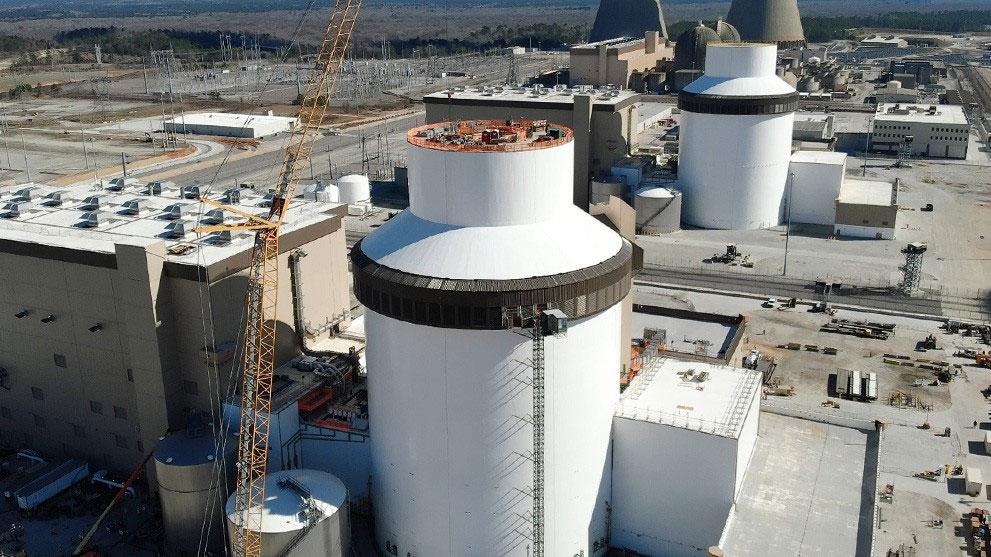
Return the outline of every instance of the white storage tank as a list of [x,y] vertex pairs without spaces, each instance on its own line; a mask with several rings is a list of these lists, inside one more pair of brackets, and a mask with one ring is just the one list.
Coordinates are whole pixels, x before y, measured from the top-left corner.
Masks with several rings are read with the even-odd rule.
[[[187,431],[178,431],[170,434],[160,441],[154,452],[155,469],[161,506],[165,545],[165,554],[170,555],[191,555],[201,553],[203,549],[222,551],[224,540],[223,506],[228,484],[234,479],[221,468],[223,462],[218,462],[215,438],[209,432],[202,434],[191,434]],[[205,518],[209,526],[209,534],[203,527]]]
[[618,388],[622,302],[631,288],[633,245],[573,204],[573,132],[551,123],[497,120],[434,124],[409,131],[410,206],[351,249],[357,299],[365,306],[370,428],[372,432],[372,494],[378,545],[393,556],[527,555],[532,549],[531,530],[533,463],[532,388],[532,339],[520,311],[532,314],[536,305],[565,313],[568,333],[545,336],[544,541],[546,555],[597,555],[606,544],[610,477],[609,441]]
[[615,196],[623,199],[626,188],[626,185],[621,178],[614,177],[606,179],[594,180],[591,183],[591,203],[608,203],[609,196]]
[[775,74],[777,46],[766,44],[719,44],[710,46],[707,52],[705,75],[689,85],[680,93],[681,125],[679,170],[679,187],[683,194],[684,223],[703,228],[738,230],[766,228],[780,225],[791,152],[794,114],[799,98],[794,88]]
[[306,186],[303,191],[303,199],[309,201],[336,203],[340,202],[340,191],[338,187],[332,183],[317,182],[317,183]]
[[680,230],[681,220],[681,193],[675,190],[663,187],[648,187],[639,191],[635,198],[636,222],[636,230],[638,234],[655,235],[668,233]]
[[368,177],[364,175],[348,175],[339,179],[337,183],[339,190],[340,202],[350,204],[370,201],[370,185]]
[[[350,555],[350,528],[347,489],[341,480],[329,473],[304,469],[297,469],[268,473],[265,483],[265,505],[261,516],[261,557],[306,557],[313,556],[342,557]],[[233,493],[226,504],[227,524],[231,541],[242,522],[234,511],[235,502]]]

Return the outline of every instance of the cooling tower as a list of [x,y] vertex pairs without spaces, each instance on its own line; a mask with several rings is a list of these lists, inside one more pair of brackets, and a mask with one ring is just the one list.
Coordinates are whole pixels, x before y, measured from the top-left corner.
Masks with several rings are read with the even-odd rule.
[[739,230],[773,227],[781,223],[782,203],[790,165],[794,115],[798,102],[798,92],[776,75],[776,45],[738,44],[710,44],[706,56],[705,75],[684,88],[679,96],[679,107],[682,111],[678,181],[683,194],[683,222],[701,228]]
[[750,42],[775,42],[782,48],[787,48],[804,45],[805,38],[798,8],[797,0],[733,0],[726,21],[737,29],[742,40]]
[[543,488],[545,556],[596,555],[606,546],[610,469],[609,448],[612,417],[617,401],[622,301],[631,288],[632,244],[573,205],[573,132],[555,125],[501,120],[432,124],[408,132],[410,207],[357,244],[352,251],[356,297],[365,307],[372,466],[371,485],[377,542],[388,554],[440,557],[495,555],[521,557],[532,554],[531,525],[534,444],[533,339],[520,312],[555,308],[568,316],[567,334],[544,336]]
[[659,0],[601,0],[590,36],[590,41],[594,42],[621,37],[642,38],[647,31],[660,31],[662,38],[668,38],[667,31],[662,9]]

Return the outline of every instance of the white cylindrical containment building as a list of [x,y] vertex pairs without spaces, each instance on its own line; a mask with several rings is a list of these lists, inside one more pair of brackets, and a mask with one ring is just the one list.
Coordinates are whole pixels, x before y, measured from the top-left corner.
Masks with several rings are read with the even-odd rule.
[[618,395],[622,301],[632,287],[633,255],[632,245],[573,204],[573,137],[569,129],[540,122],[485,121],[438,124],[410,130],[408,155],[411,206],[352,249],[356,296],[366,309],[367,360],[372,458],[371,487],[378,545],[390,554],[402,556],[527,555],[533,553],[534,437],[534,343],[527,317],[537,310],[568,317],[567,333],[544,336],[544,395],[543,482],[543,541],[546,555],[598,555],[605,551],[610,468],[609,450],[611,422]]
[[739,230],[773,227],[781,223],[791,150],[794,114],[798,104],[798,95],[794,88],[776,75],[776,46],[765,44],[720,44],[710,46],[707,52],[705,75],[687,86],[680,94],[681,126],[678,182],[683,194],[683,222],[701,228]]
[[[348,496],[346,488],[342,481],[332,474],[314,470],[292,469],[267,474],[265,482],[265,498],[260,530],[262,557],[307,557],[312,556],[343,557],[350,556],[350,519],[347,503]],[[232,540],[243,521],[234,510],[236,494],[232,494],[227,501],[226,511],[229,536]]]

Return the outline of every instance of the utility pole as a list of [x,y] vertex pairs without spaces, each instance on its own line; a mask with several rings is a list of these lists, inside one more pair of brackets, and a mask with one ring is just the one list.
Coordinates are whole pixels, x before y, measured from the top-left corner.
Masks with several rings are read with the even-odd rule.
[[787,200],[787,222],[783,271],[783,276],[787,275],[788,254],[790,235],[792,220],[793,191],[794,187],[795,173],[791,172],[789,176],[789,182]]
[[127,167],[126,155],[123,151],[121,154],[121,158],[122,170],[123,178],[126,180],[128,174]]
[[87,169],[89,168],[89,164],[88,149],[86,143],[86,138],[84,130],[80,130],[81,137],[83,145],[84,154],[85,168]]
[[866,148],[864,153],[864,157],[863,172],[862,176],[866,177],[866,173],[868,164],[869,153],[871,145],[872,129],[875,122],[875,118],[871,118],[868,123],[867,135],[866,142]]
[[7,165],[7,169],[12,169],[11,159],[8,140],[9,128],[7,120],[6,112],[4,107],[0,107],[0,116],[2,116],[2,121],[0,121],[3,133],[4,147],[6,153]]
[[22,146],[22,152],[24,160],[26,175],[27,173],[27,182],[32,183],[33,181],[31,175],[26,146],[25,146],[23,130],[20,135],[20,138]]

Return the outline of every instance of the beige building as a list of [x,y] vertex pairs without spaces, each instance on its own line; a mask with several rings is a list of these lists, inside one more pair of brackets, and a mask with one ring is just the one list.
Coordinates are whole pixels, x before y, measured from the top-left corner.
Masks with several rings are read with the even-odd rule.
[[674,51],[669,42],[656,31],[647,31],[643,39],[617,38],[574,46],[570,50],[570,85],[613,86],[623,88],[633,88],[633,74],[644,73],[654,69],[664,60],[673,60]]
[[[130,186],[120,193],[40,186],[21,196],[0,192],[6,210],[0,223],[0,279],[5,287],[0,307],[0,385],[0,444],[9,447],[30,447],[52,457],[69,456],[86,458],[93,467],[129,472],[167,429],[183,429],[189,416],[205,411],[207,417],[236,388],[240,333],[242,328],[247,269],[253,243],[251,233],[197,237],[191,230],[210,208],[167,187],[157,196],[146,195],[144,186]],[[278,336],[280,362],[297,353],[287,254],[301,248],[309,255],[301,260],[300,282],[306,296],[305,317],[318,336],[327,336],[336,325],[347,320],[350,306],[342,205],[300,201],[290,210],[281,237],[281,274]],[[258,214],[267,211],[263,194],[241,189],[239,209]],[[228,213],[226,222],[242,220]]]
[[590,176],[598,174],[608,174],[613,162],[629,155],[637,132],[639,94],[626,90],[559,87],[555,88],[461,87],[424,96],[427,123],[474,119],[543,119],[569,127],[574,131],[575,151],[575,205],[587,210],[590,203]]
[[891,240],[895,237],[899,207],[897,203],[897,185],[885,182],[844,179],[839,196],[836,201],[834,235],[842,237]]

